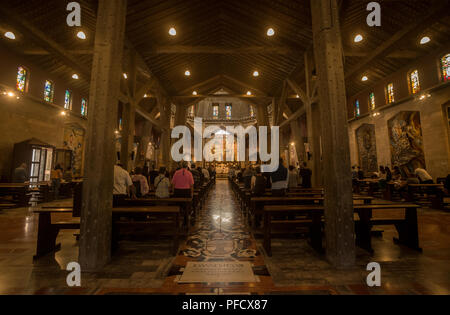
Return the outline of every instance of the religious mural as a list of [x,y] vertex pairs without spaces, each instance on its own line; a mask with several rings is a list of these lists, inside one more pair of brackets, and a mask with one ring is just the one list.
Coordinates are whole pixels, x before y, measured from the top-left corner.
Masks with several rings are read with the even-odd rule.
[[420,118],[420,112],[416,111],[402,111],[388,121],[388,126],[391,151],[391,158],[392,166],[399,166],[404,172],[414,173],[415,168],[425,168],[425,159],[423,145],[423,141]]
[[358,149],[359,159],[359,165],[365,173],[375,172],[378,168],[376,144],[375,131],[375,126],[370,124],[362,124],[356,131],[356,137]]
[[72,168],[74,176],[82,176],[82,165],[83,153],[84,137],[85,133],[83,129],[73,126],[64,128],[64,149],[71,150],[72,152]]

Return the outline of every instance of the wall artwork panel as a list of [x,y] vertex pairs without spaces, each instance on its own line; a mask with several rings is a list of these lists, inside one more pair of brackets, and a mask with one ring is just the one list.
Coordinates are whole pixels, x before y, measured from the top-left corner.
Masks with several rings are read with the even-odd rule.
[[391,160],[392,166],[399,166],[404,173],[414,173],[415,168],[426,168],[423,144],[423,140],[420,117],[420,112],[416,111],[404,111],[400,112],[388,121],[388,126],[391,154]]
[[85,133],[83,129],[75,127],[66,127],[64,130],[64,149],[72,150],[72,164],[73,174],[76,176],[82,176],[82,165],[84,141],[84,137]]
[[378,168],[375,131],[375,126],[371,124],[362,124],[356,131],[356,138],[358,147],[359,161],[359,165],[365,173],[375,172]]

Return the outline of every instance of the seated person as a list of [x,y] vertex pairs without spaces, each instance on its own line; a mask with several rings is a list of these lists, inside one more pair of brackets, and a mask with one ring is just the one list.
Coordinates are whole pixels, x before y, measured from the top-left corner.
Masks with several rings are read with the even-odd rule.
[[167,176],[166,168],[165,167],[161,167],[159,171],[159,175],[155,178],[155,183],[154,181],[155,187],[155,196],[158,198],[169,198],[170,196],[169,187],[170,189],[170,182],[168,177]]
[[69,182],[71,182],[73,178],[72,168],[69,165],[63,175],[63,177],[64,181]]
[[136,197],[134,186],[130,176],[128,172],[119,164],[114,166],[114,174],[113,197],[113,207],[120,206],[124,199],[125,199],[131,194],[133,199],[137,198]]
[[286,190],[288,187],[289,178],[289,174],[288,170],[284,167],[282,158],[280,158],[278,168],[275,172],[271,173],[271,178],[270,176],[272,186],[271,191],[272,189],[272,196],[285,196],[286,194]]
[[425,169],[421,168],[416,168],[414,172],[414,173],[417,177],[419,180],[421,184],[433,184],[433,179]]
[[143,171],[142,168],[139,167],[135,169],[134,175],[131,176],[133,183],[138,182],[139,182],[139,190],[141,191],[136,191],[136,195],[139,197],[142,197],[148,194],[149,192],[149,186],[147,180],[143,175]]
[[294,188],[298,187],[298,173],[296,169],[293,165],[290,165],[289,168],[289,179],[288,188]]
[[257,166],[256,170],[256,174],[251,178],[251,191],[253,196],[262,196],[265,194],[266,184],[266,180],[262,173],[261,172],[261,168]]

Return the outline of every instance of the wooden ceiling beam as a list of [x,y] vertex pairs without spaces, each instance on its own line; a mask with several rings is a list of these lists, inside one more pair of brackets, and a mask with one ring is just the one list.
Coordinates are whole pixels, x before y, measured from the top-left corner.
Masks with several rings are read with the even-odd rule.
[[345,72],[345,78],[347,79],[363,71],[366,71],[370,63],[376,60],[384,57],[397,48],[398,48],[402,40],[408,37],[414,37],[416,36],[430,25],[441,17],[448,13],[447,8],[449,4],[449,0],[444,0],[430,7],[430,11],[422,17],[415,20],[413,23],[409,24],[399,31],[397,32],[381,45],[376,48],[371,54],[367,56],[357,64]]
[[266,54],[289,55],[296,55],[301,48],[292,47],[284,46],[245,46],[239,47],[217,46],[201,46],[179,45],[174,45],[170,46],[157,46],[147,51],[142,51],[143,55],[177,54],[226,54],[230,55],[241,54]]

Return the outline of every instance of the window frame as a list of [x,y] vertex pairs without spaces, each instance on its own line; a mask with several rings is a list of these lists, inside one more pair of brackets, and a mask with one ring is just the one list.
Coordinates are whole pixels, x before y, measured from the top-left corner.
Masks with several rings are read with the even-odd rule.
[[[20,65],[17,67],[16,76],[16,90],[22,93],[28,93],[30,76],[30,72],[29,68],[26,67],[22,65]],[[18,88],[18,76],[19,68],[21,68],[25,70],[26,71],[25,80],[24,90],[23,91]]]
[[[54,81],[50,80],[45,80],[44,87],[44,101],[48,102],[53,104],[54,102],[55,86]],[[47,100],[46,90],[47,82],[51,84],[51,88],[50,93],[51,93],[50,98],[50,100]]]

